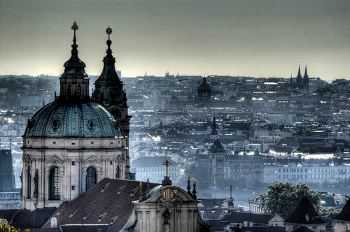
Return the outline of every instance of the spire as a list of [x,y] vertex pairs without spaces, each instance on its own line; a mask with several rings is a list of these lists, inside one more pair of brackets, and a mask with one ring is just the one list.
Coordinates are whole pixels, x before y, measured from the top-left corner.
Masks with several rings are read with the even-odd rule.
[[76,36],[76,32],[79,28],[76,22],[74,20],[73,26],[72,24],[71,28],[73,31],[73,44],[70,46],[72,47],[71,54],[71,58],[64,64],[65,70],[65,72],[68,71],[72,72],[70,71],[72,70],[79,74],[83,72],[85,74],[84,68],[86,67],[85,63],[80,60],[78,56],[78,48]]
[[299,64],[298,73],[298,77],[301,76],[300,66]]
[[109,26],[106,30],[106,32],[108,36],[108,41],[107,39],[106,43],[108,47],[107,52],[106,50],[107,55],[111,56],[112,55],[112,51],[110,47],[112,42],[110,39],[110,35],[112,34],[112,30]]
[[111,38],[112,30],[109,26],[108,28],[107,26],[106,33],[108,36],[106,43],[107,45],[106,55],[103,59],[104,66],[102,72],[100,76],[97,80],[96,82],[106,82],[111,83],[109,82],[115,83],[119,85],[121,84],[120,78],[117,73],[115,67],[115,59],[112,54],[111,44],[112,44]]
[[304,78],[307,78],[308,76],[307,70],[307,66],[305,66]]
[[76,30],[80,29],[79,28],[75,21],[74,22],[71,28],[74,32],[73,41],[72,50],[76,50],[77,51],[78,44],[77,46],[76,41]]
[[197,199],[197,195],[195,194],[197,194],[196,185],[196,181],[195,180],[193,184],[192,197],[193,195],[194,199]]
[[139,184],[139,199],[141,202],[144,198],[144,195],[142,183],[141,181]]
[[165,175],[163,180],[162,183],[163,186],[170,185],[172,185],[172,182],[169,176],[169,167],[170,163],[168,159],[166,159],[163,164],[165,167]]
[[75,21],[71,27],[73,31],[73,42],[71,52],[71,56],[64,64],[64,68],[65,68],[64,72],[60,78],[60,99],[71,99],[72,97],[75,99],[80,99],[89,98],[89,79],[85,71],[86,66],[84,62],[80,60],[78,54],[77,35],[77,31],[79,28]]
[[212,128],[211,135],[218,135],[217,128],[216,119],[215,115],[214,115],[212,123]]
[[191,177],[188,177],[187,184],[187,193],[191,195],[191,188],[190,184],[191,180]]

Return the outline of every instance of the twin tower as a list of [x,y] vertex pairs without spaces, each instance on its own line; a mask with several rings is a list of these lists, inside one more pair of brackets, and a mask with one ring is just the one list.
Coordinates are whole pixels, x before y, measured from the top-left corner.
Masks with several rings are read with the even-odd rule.
[[294,83],[292,77],[290,79],[290,86],[296,88],[306,90],[310,89],[309,88],[309,78],[307,70],[307,66],[305,66],[304,76],[301,75],[300,67],[299,65],[298,71],[297,78],[296,76],[296,80]]
[[78,57],[76,33],[78,27],[75,21],[72,27],[74,32],[71,56],[64,64],[64,71],[60,78],[60,95],[55,97],[54,101],[42,107],[29,120],[23,138],[23,148],[22,198],[23,208],[30,209],[48,207],[58,207],[62,202],[72,200],[104,178],[133,179],[129,164],[129,120],[127,99],[123,84],[115,69],[115,59],[112,55],[110,36],[112,32],[111,28],[107,28],[106,32],[108,36],[106,55],[103,59],[103,71],[95,83],[95,89],[90,97],[89,92],[89,78],[85,71],[86,64]]

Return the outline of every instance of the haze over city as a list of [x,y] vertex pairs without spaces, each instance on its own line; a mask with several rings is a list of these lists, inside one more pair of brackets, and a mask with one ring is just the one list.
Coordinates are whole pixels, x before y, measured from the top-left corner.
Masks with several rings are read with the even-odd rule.
[[298,65],[307,65],[312,69],[310,76],[319,77],[325,80],[332,80],[338,78],[349,78],[350,68],[348,64],[350,57],[350,2],[346,0],[311,0],[307,1],[297,0],[292,1],[268,0],[224,0],[216,1],[202,0],[186,1],[182,0],[174,1],[166,0],[132,1],[122,0],[88,1],[0,0],[0,74],[24,74],[35,75],[42,74],[59,75],[64,71],[61,65],[69,56],[69,52],[65,48],[71,41],[71,35],[65,32],[74,19],[79,23],[79,42],[80,56],[87,64],[86,72],[90,75],[99,75],[102,65],[101,57],[105,53],[104,32],[107,25],[113,28],[113,41],[114,53],[123,76],[133,77],[147,73],[151,75],[162,75],[166,72],[183,75],[222,75],[266,77],[272,76],[281,77],[289,77]]

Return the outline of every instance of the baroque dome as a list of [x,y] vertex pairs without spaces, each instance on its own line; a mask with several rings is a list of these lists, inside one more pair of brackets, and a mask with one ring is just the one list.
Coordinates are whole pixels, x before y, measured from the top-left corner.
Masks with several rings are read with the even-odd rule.
[[76,101],[70,102],[57,100],[46,105],[34,114],[32,118],[28,120],[28,124],[25,132],[24,137],[70,137],[79,138],[90,137],[90,138],[116,137],[123,136],[121,132],[119,123],[104,107],[97,103],[90,101]]

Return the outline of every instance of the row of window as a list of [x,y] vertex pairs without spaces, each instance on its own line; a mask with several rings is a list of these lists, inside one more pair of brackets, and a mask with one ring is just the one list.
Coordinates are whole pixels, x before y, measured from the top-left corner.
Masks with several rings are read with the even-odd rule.
[[[61,180],[60,171],[59,167],[55,166],[50,169],[49,178],[49,200],[60,200],[61,192]],[[91,166],[87,168],[86,173],[86,190],[87,190],[97,183],[97,175],[96,168]],[[28,168],[27,178],[28,178],[27,194],[27,198],[30,199],[31,197],[32,190],[31,185],[31,177],[30,168]],[[116,173],[116,178],[120,178],[120,170],[119,166],[117,166]],[[71,189],[75,191],[75,186],[73,185]]]

